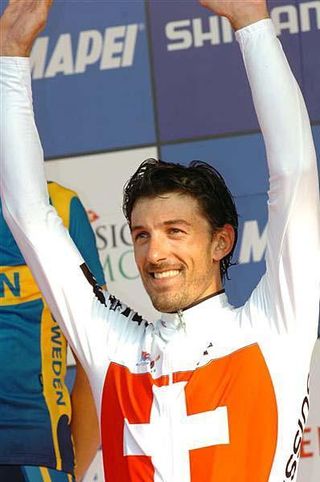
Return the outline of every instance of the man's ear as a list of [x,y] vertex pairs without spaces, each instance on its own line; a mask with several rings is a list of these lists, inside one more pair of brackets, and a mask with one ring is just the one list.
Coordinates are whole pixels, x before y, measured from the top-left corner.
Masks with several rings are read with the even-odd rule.
[[225,224],[222,228],[220,228],[213,233],[212,248],[212,257],[214,261],[220,261],[226,256],[230,253],[234,245],[235,239],[235,232],[233,227],[229,224]]

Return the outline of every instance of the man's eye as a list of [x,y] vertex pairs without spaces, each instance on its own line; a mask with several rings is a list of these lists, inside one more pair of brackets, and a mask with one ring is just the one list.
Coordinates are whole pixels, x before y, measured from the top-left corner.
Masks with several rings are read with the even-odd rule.
[[146,239],[148,237],[148,233],[146,232],[140,232],[136,234],[135,239],[136,241]]
[[174,235],[175,234],[180,234],[184,232],[181,229],[177,228],[170,228],[169,233]]

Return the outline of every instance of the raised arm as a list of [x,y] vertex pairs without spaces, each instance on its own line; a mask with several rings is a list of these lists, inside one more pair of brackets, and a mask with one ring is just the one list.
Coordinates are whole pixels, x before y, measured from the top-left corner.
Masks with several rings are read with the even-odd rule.
[[91,380],[95,398],[99,406],[101,386],[107,365],[109,347],[116,347],[120,335],[126,328],[126,321],[130,321],[131,312],[125,311],[126,317],[122,316],[121,304],[118,310],[108,309],[116,304],[112,296],[105,297],[98,288],[85,265],[83,260],[53,207],[49,203],[43,164],[43,154],[33,116],[29,60],[27,54],[36,35],[43,26],[49,10],[50,0],[11,0],[0,21],[1,37],[2,44],[0,53],[5,56],[0,57],[0,124],[1,128],[0,183],[3,213],[10,228],[47,301],[54,316],[61,326],[80,362],[90,377],[93,372],[95,376]]
[[[53,314],[67,333],[69,341],[81,362],[88,361],[88,354],[84,353],[81,341],[85,336],[84,316],[90,317],[90,311],[95,299],[90,286],[81,275],[80,267],[84,262],[74,245],[56,212],[49,202],[43,163],[43,153],[33,117],[30,71],[28,55],[35,37],[45,25],[51,0],[10,0],[1,19],[0,72],[1,92],[0,106],[1,112],[1,176],[0,183],[3,211],[6,220],[49,305]],[[62,277],[65,284],[61,286]]]
[[247,308],[264,310],[266,304],[274,309],[268,314],[270,325],[280,331],[287,331],[291,328],[300,326],[305,333],[309,330],[315,337],[319,293],[320,253],[319,230],[319,199],[317,166],[309,119],[299,87],[291,71],[268,15],[265,0],[249,0],[223,1],[210,0],[201,2],[216,13],[227,17],[236,31],[236,36],[240,45],[257,115],[266,146],[270,182],[268,234],[266,259],[267,273],[253,294]]

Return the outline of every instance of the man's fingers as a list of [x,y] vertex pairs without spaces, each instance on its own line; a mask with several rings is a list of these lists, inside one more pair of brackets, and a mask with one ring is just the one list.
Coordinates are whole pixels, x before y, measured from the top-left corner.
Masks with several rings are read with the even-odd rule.
[[5,10],[3,15],[8,19],[8,23],[14,25],[17,21],[21,21],[21,26],[26,26],[28,23],[35,26],[38,25],[38,32],[44,27],[48,17],[48,13],[53,3],[53,0],[9,0],[8,4]]
[[53,3],[53,0],[36,0],[36,1],[40,6],[40,8],[44,9],[47,13],[51,7]]
[[53,0],[35,0],[40,4],[38,8],[39,8],[39,13],[41,12],[44,18],[45,22],[46,23],[48,16],[49,11],[53,3]]
[[14,4],[18,4],[22,6],[26,4],[43,5],[47,5],[48,9],[50,7],[53,2],[53,0],[8,0],[8,5]]
[[50,7],[52,6],[53,0],[10,0],[0,20],[2,35],[0,41],[0,55],[19,55],[24,56],[29,55],[34,41],[36,37],[44,28],[46,24]]
[[[30,2],[30,9],[31,7],[33,13],[36,17],[38,21],[38,32],[42,31],[46,25],[49,11],[53,3],[53,0],[23,0],[23,1]],[[22,4],[21,0],[17,0],[20,1]]]
[[8,3],[6,10],[9,10],[14,9],[14,11],[22,11],[31,10],[34,5],[37,2],[34,0],[9,0]]
[[9,0],[8,3],[7,8],[13,7],[16,9],[18,8],[20,11],[35,10],[48,12],[53,3],[53,0]]

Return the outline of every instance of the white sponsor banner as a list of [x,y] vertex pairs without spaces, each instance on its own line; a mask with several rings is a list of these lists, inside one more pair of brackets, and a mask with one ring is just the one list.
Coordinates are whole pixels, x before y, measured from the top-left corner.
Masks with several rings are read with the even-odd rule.
[[301,457],[298,474],[297,482],[319,482],[320,478],[320,382],[320,339],[318,339],[315,346],[312,359],[310,383],[310,411],[301,447]]
[[91,155],[49,161],[45,162],[47,178],[62,184],[76,191],[88,212],[95,232],[101,261],[103,265],[108,286],[110,292],[150,320],[156,319],[158,316],[145,292],[140,279],[134,260],[130,233],[122,211],[122,190],[125,183],[144,159],[151,157],[157,157],[156,147],[152,147]]

